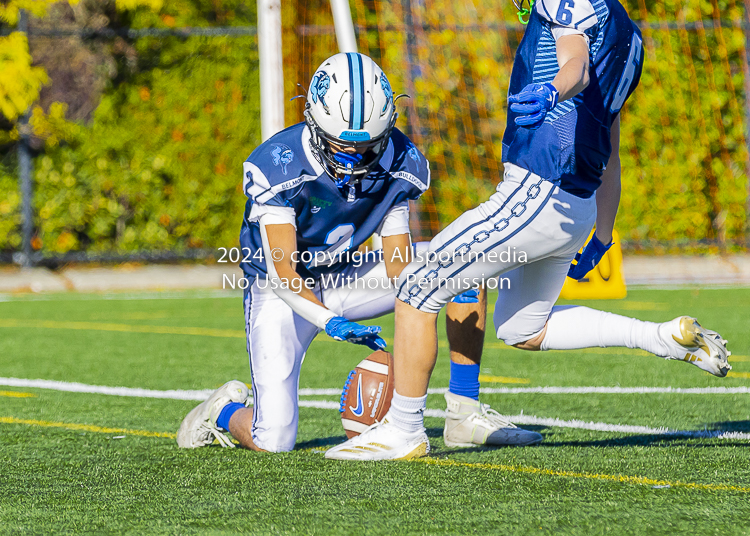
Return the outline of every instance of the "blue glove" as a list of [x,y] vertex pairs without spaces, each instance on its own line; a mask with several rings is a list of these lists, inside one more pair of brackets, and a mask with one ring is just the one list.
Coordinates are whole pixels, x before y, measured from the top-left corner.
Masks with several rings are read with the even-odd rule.
[[478,303],[479,289],[471,289],[467,291],[454,297],[450,302],[466,304],[471,303]]
[[366,326],[351,322],[343,317],[333,317],[327,323],[325,327],[326,333],[335,340],[341,341],[345,341],[366,346],[375,351],[384,349],[387,345],[385,341],[378,335],[381,331],[381,326]]
[[558,101],[559,93],[555,87],[549,83],[541,84],[535,83],[527,85],[519,94],[508,96],[511,111],[520,115],[515,120],[516,125],[532,129],[537,129],[542,125],[547,113],[555,107]]
[[585,247],[582,253],[576,253],[575,260],[579,262],[575,265],[571,264],[568,274],[572,279],[579,280],[583,279],[590,271],[594,269],[614,243],[612,240],[608,245],[604,245],[594,234],[589,242]]

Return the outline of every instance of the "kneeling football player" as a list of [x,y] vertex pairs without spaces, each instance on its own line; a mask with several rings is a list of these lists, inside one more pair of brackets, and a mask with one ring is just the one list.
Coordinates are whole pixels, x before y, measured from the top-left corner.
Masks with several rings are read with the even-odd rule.
[[[307,350],[316,335],[322,331],[337,340],[365,345],[374,350],[386,347],[378,326],[364,326],[354,322],[394,311],[395,289],[388,284],[408,263],[412,251],[408,221],[408,204],[429,188],[430,173],[427,160],[405,135],[394,126],[397,116],[392,89],[384,73],[368,56],[346,52],[328,58],[315,72],[307,97],[304,122],[285,129],[259,146],[244,163],[244,190],[248,197],[240,239],[246,258],[241,265],[251,283],[244,295],[247,341],[252,377],[253,410],[245,407],[250,395],[242,382],[230,381],[187,415],[178,432],[178,445],[190,448],[208,445],[216,439],[224,446],[234,446],[224,434],[227,430],[246,448],[274,452],[290,451],[295,445],[298,422],[298,390],[300,369]],[[451,348],[451,376],[445,434],[448,446],[491,445],[525,445],[537,443],[543,438],[539,433],[519,429],[479,402],[479,365],[484,335],[486,300],[485,292],[469,291],[447,306],[448,335]],[[349,256],[375,232],[383,238],[382,258],[371,254],[365,259]],[[395,395],[391,405],[411,412],[410,401]]]

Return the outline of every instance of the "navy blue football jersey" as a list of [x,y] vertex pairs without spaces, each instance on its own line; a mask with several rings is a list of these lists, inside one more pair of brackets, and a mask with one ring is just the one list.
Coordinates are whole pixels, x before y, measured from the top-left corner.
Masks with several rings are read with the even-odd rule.
[[299,123],[280,132],[256,148],[244,164],[244,191],[248,197],[240,235],[240,242],[244,259],[240,264],[248,278],[266,277],[266,260],[263,256],[259,223],[251,218],[252,206],[257,203],[270,207],[288,207],[294,210],[299,258],[308,262],[298,262],[296,270],[304,278],[344,271],[347,263],[346,251],[354,251],[377,230],[392,207],[417,198],[429,187],[430,175],[429,163],[424,156],[402,132],[394,128],[388,146],[379,163],[372,172],[355,186],[337,187],[312,154],[309,143],[310,135],[306,123]]
[[644,58],[641,34],[618,0],[537,0],[515,58],[508,94],[518,94],[527,84],[552,82],[559,71],[553,28],[557,31],[566,28],[583,31],[589,40],[590,60],[590,83],[584,91],[575,97],[559,104],[548,113],[542,126],[536,130],[516,126],[514,121],[517,115],[509,110],[506,130],[503,139],[503,161],[515,164],[559,185],[562,189],[580,197],[589,198],[601,184],[601,175],[611,155],[610,129],[623,105],[639,83]]

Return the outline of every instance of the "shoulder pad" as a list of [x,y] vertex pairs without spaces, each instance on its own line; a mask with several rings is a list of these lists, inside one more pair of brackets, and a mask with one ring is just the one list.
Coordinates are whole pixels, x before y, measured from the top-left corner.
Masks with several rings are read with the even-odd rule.
[[535,4],[535,8],[538,14],[545,20],[555,25],[572,28],[577,30],[584,31],[594,26],[599,22],[594,8],[592,4],[589,0],[537,0]]
[[302,183],[317,178],[308,173],[310,168],[300,142],[301,136],[300,125],[295,125],[275,135],[255,149],[243,166],[243,189],[248,197],[259,203],[280,206],[286,206],[285,197],[282,193],[298,186]]
[[392,139],[394,152],[390,172],[393,177],[407,181],[418,189],[420,194],[427,190],[430,185],[430,171],[429,162],[426,158],[412,142],[410,139],[398,130],[394,129],[391,139]]

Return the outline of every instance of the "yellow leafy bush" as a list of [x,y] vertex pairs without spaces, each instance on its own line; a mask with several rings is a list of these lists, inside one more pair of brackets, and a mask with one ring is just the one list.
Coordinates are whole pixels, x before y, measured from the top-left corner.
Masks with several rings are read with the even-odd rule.
[[0,113],[10,121],[14,121],[27,110],[38,97],[41,88],[48,80],[47,74],[43,68],[33,66],[26,36],[22,33],[14,32],[6,37],[0,37]]

